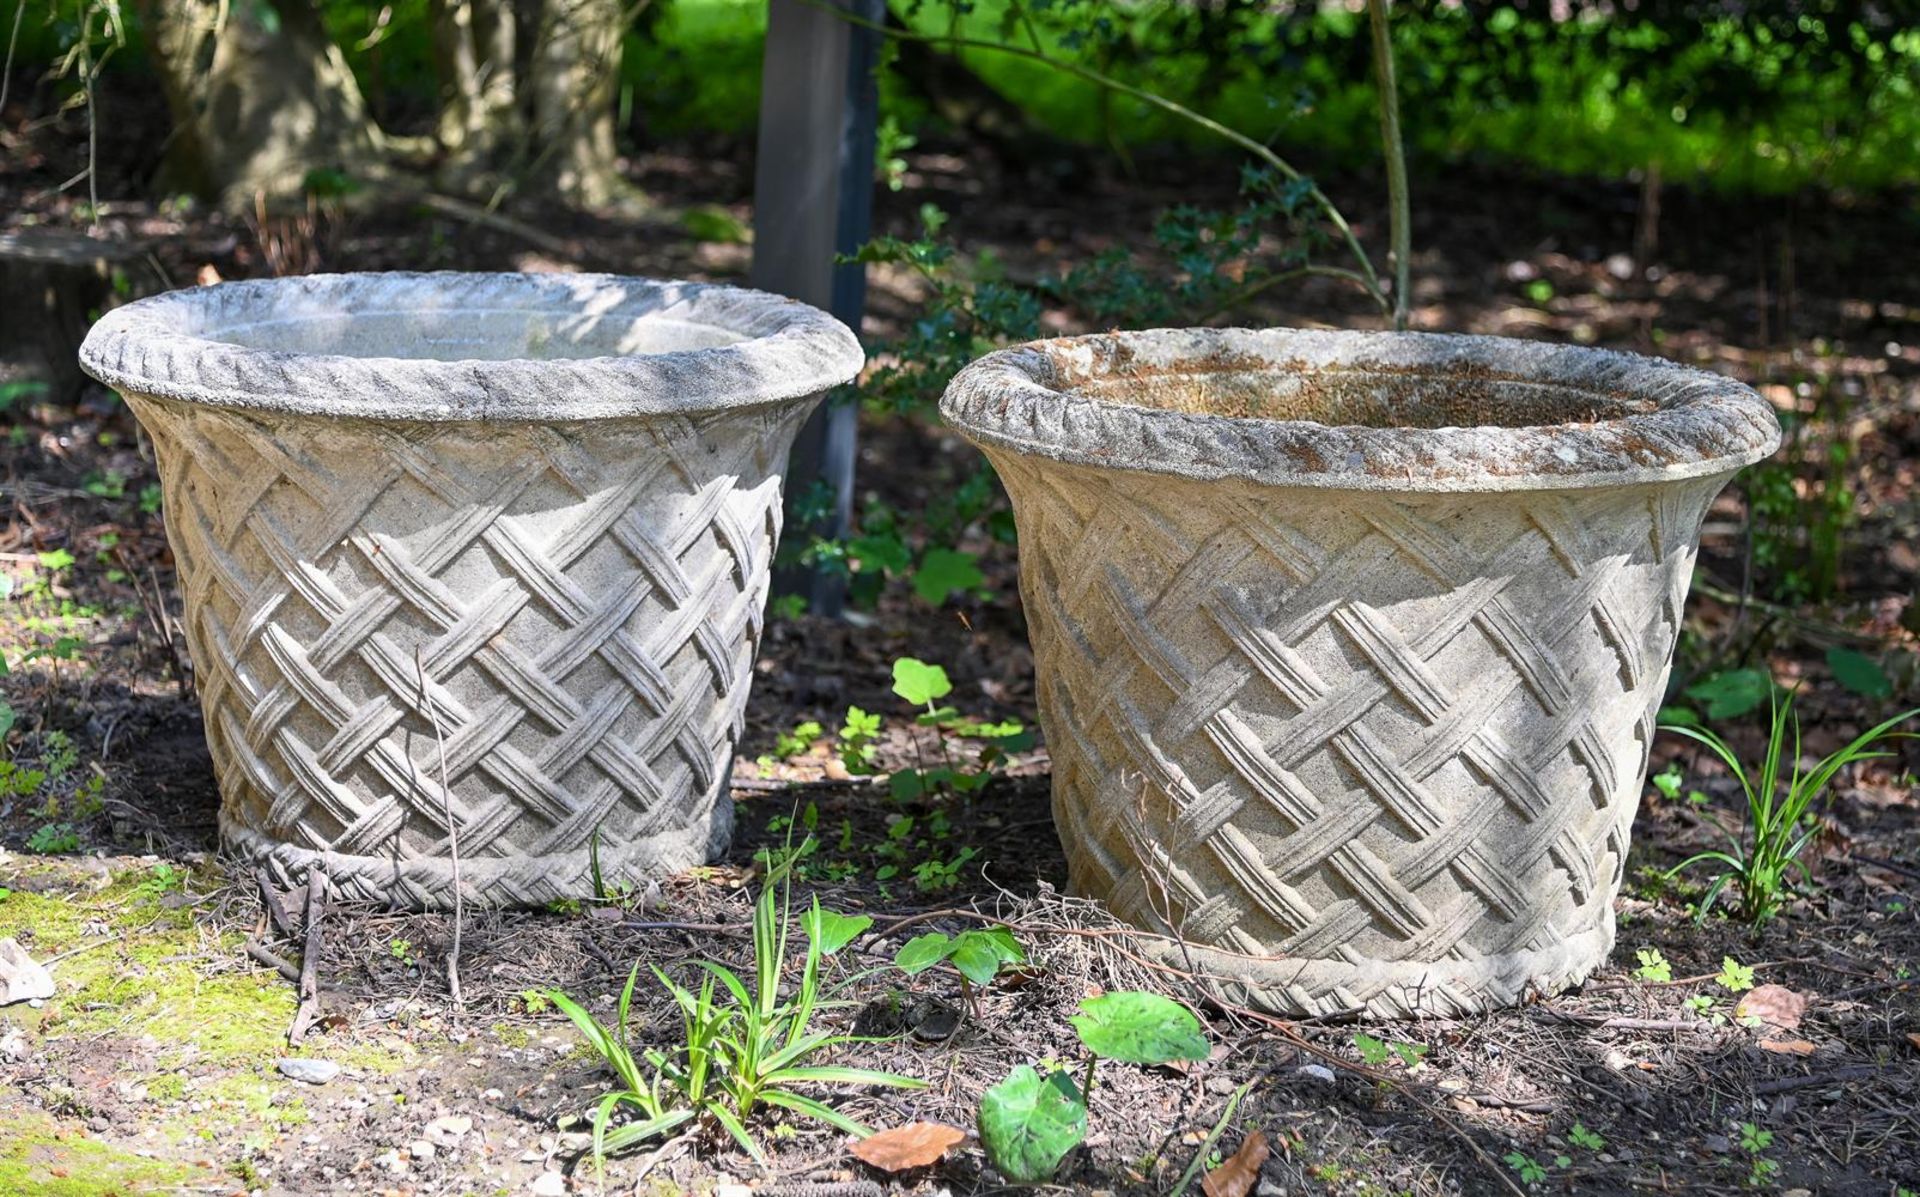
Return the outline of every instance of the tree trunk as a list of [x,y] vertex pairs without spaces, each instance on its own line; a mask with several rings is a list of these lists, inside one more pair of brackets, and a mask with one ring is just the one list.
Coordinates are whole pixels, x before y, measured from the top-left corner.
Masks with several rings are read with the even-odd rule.
[[553,196],[582,207],[603,208],[618,202],[637,203],[640,194],[620,175],[615,144],[614,114],[627,13],[620,0],[548,0],[542,5],[530,72],[532,115],[530,153],[520,181],[523,191]]
[[175,124],[173,163],[179,182],[233,210],[249,208],[260,193],[272,198],[299,193],[309,172],[323,168],[360,176],[380,170],[383,144],[345,59],[328,37],[312,0],[273,0],[270,6],[230,5],[219,0],[139,0],[140,11]]
[[430,0],[436,62],[440,77],[440,107],[437,136],[445,156],[440,169],[442,181],[455,190],[479,190],[506,155],[524,145],[526,125],[517,106],[516,19],[509,0]]

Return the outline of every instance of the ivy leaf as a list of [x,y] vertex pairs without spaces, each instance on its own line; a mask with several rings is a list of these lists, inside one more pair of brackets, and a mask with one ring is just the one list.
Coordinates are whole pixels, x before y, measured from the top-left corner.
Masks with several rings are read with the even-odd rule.
[[1869,698],[1886,698],[1892,694],[1892,683],[1877,661],[1861,653],[1841,647],[1833,647],[1826,652],[1826,660],[1836,679],[1843,688],[1854,694]]
[[1163,996],[1142,991],[1120,991],[1081,1001],[1080,1012],[1071,1019],[1084,1045],[1098,1056],[1137,1064],[1156,1065],[1176,1060],[1203,1061],[1210,1051],[1197,1018],[1185,1007]]
[[1067,1153],[1084,1141],[1088,1125],[1085,1104],[1071,1079],[1062,1072],[1053,1072],[1043,1080],[1031,1065],[1019,1065],[1003,1081],[983,1093],[978,1112],[979,1136],[991,1162],[1008,1179],[1016,1183],[1037,1184],[1049,1179]]
[[947,958],[954,949],[953,941],[943,933],[931,932],[914,938],[902,947],[896,955],[894,964],[909,975],[915,975],[936,965]]
[[842,949],[856,937],[872,925],[872,917],[863,915],[850,916],[823,909],[815,896],[812,908],[802,915],[802,925],[808,937],[816,946],[822,956],[830,956]]
[[914,658],[908,657],[896,660],[893,665],[894,693],[915,706],[925,706],[951,692],[952,685],[944,669],[937,665],[931,665]]
[[930,605],[940,605],[954,590],[971,591],[984,586],[985,580],[974,555],[949,549],[935,548],[926,552],[913,576],[912,584],[917,594]]

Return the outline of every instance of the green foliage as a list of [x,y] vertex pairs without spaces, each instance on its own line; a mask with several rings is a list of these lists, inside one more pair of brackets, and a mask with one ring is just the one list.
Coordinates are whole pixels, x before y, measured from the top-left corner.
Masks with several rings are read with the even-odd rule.
[[680,221],[683,231],[695,241],[725,244],[745,244],[752,238],[749,228],[734,215],[718,205],[704,204],[688,208],[681,215]]
[[1062,1159],[1085,1139],[1087,1131],[1087,1106],[1069,1076],[1057,1070],[1042,1078],[1031,1065],[1016,1066],[1006,1079],[984,1092],[978,1110],[979,1137],[990,1161],[1008,1180],[1022,1184],[1040,1184],[1050,1179]]
[[1204,1061],[1209,1049],[1197,1018],[1185,1007],[1158,994],[1141,991],[1119,991],[1084,1000],[1071,1020],[1083,1044],[1096,1056],[1143,1065],[1157,1065],[1177,1060]]
[[1858,696],[1875,699],[1891,697],[1893,690],[1892,682],[1876,660],[1859,652],[1841,647],[1833,647],[1826,652],[1826,661],[1837,682],[1846,690]]
[[934,701],[951,693],[952,685],[943,668],[910,657],[897,659],[892,666],[893,692],[911,704],[931,707]]
[[902,947],[895,957],[895,966],[910,975],[916,975],[944,962],[950,962],[964,979],[976,987],[990,984],[1004,966],[1023,964],[1027,955],[1010,930],[1001,926],[987,929],[969,930],[952,937],[938,931],[917,936]]
[[1672,981],[1671,965],[1657,949],[1648,948],[1636,950],[1636,957],[1638,964],[1634,974],[1641,980],[1654,983],[1667,983]]
[[1530,1156],[1516,1150],[1503,1157],[1503,1161],[1518,1175],[1522,1183],[1530,1185],[1545,1181],[1547,1174],[1546,1169]]
[[1879,724],[1805,770],[1802,764],[1799,722],[1791,696],[1783,703],[1775,696],[1768,744],[1757,771],[1749,769],[1722,738],[1708,729],[1670,726],[1666,730],[1703,744],[1726,764],[1745,794],[1747,819],[1740,835],[1715,822],[1728,840],[1729,848],[1698,853],[1668,871],[1669,877],[1700,864],[1719,867],[1697,910],[1703,920],[1729,881],[1737,883],[1742,895],[1741,916],[1756,926],[1773,918],[1787,899],[1790,873],[1796,870],[1804,877],[1809,875],[1801,856],[1819,829],[1811,808],[1842,769],[1854,764],[1891,755],[1871,747],[1897,734],[1894,729],[1920,713],[1920,709],[1907,710]]
[[[636,1055],[628,1034],[632,996],[640,969],[636,964],[619,999],[614,1026],[603,1026],[588,1010],[557,989],[545,994],[573,1023],[614,1074],[618,1087],[597,1101],[592,1115],[595,1157],[617,1153],[697,1119],[720,1128],[757,1161],[766,1158],[747,1127],[756,1110],[770,1105],[864,1138],[870,1130],[799,1089],[811,1085],[882,1085],[905,1088],[925,1087],[920,1080],[877,1071],[806,1063],[824,1051],[859,1041],[857,1037],[814,1030],[815,1014],[850,1004],[832,999],[823,979],[824,963],[872,923],[866,916],[845,916],[822,909],[816,897],[799,920],[805,944],[799,976],[791,977],[787,962],[790,921],[785,891],[788,871],[784,864],[771,873],[754,907],[752,984],[718,962],[696,961],[703,975],[696,989],[653,967],[654,977],[671,997],[681,1017],[681,1034],[671,1050],[643,1049]],[[616,1126],[613,1121],[625,1108],[632,1118]]]
[[1691,685],[1684,692],[1685,696],[1703,704],[1706,718],[1715,721],[1739,718],[1756,710],[1768,702],[1775,689],[1770,673],[1757,669],[1736,669],[1715,674]]
[[64,822],[43,824],[32,833],[25,844],[27,851],[37,854],[56,854],[77,852],[80,846],[79,836],[72,825]]
[[1580,1122],[1576,1121],[1568,1133],[1568,1140],[1578,1147],[1597,1152],[1604,1149],[1607,1141],[1603,1136],[1587,1128]]
[[1670,800],[1678,797],[1684,778],[1676,763],[1670,762],[1663,770],[1650,778],[1651,782],[1662,796]]
[[1730,992],[1737,993],[1754,988],[1754,971],[1752,967],[1743,965],[1730,956],[1723,958],[1722,969],[1716,977],[1716,982]]
[[[1030,1065],[1021,1065],[982,1096],[978,1119],[981,1140],[993,1165],[1015,1183],[1041,1183],[1049,1179],[1067,1152],[1084,1140],[1087,1129],[1087,1101],[1093,1091],[1095,1067],[1101,1057],[1146,1065],[1205,1060],[1210,1050],[1197,1018],[1184,1007],[1160,995],[1137,991],[1118,991],[1083,1000],[1072,1022],[1089,1055],[1084,1082],[1077,1088],[1064,1071],[1056,1070],[1043,1077]],[[938,945],[930,945],[922,954],[933,952]]]

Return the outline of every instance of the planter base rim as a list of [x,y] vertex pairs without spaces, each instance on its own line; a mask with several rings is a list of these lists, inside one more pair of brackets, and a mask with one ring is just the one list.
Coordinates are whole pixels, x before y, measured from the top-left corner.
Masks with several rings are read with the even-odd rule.
[[1518,1005],[1531,996],[1549,996],[1580,985],[1608,957],[1616,936],[1611,911],[1603,924],[1540,949],[1472,960],[1347,962],[1342,960],[1262,958],[1159,938],[1137,940],[1141,954],[1156,962],[1210,977],[1227,998],[1258,1010],[1287,1017],[1324,1018],[1411,1019],[1460,1017]]
[[[224,853],[250,867],[264,867],[276,884],[289,888],[305,885],[309,871],[317,864],[326,870],[332,896],[416,910],[451,910],[454,903],[453,869],[446,858],[365,856],[302,848],[232,822],[223,810],[219,823]],[[592,851],[582,849],[544,856],[461,858],[460,879],[464,904],[470,907],[535,907],[562,900],[594,899]],[[659,879],[718,859],[731,844],[734,814],[732,798],[722,793],[705,822],[651,836],[624,849],[601,847],[599,865],[603,883],[609,887]]]

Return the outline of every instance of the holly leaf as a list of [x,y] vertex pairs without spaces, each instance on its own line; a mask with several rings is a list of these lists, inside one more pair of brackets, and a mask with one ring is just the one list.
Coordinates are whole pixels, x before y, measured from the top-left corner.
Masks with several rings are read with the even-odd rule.
[[808,937],[816,946],[821,956],[830,956],[842,949],[856,937],[872,925],[872,917],[863,915],[850,916],[823,909],[815,896],[812,908],[802,914],[802,925]]
[[1826,654],[1828,666],[1841,686],[1853,694],[1869,698],[1886,698],[1892,695],[1892,683],[1877,661],[1857,651],[1840,647],[1829,648]]
[[907,657],[896,660],[893,665],[894,693],[915,706],[926,706],[951,692],[952,685],[944,669],[937,665],[931,665],[914,658]]
[[954,590],[971,591],[984,586],[985,578],[978,566],[976,555],[937,547],[926,552],[912,578],[912,585],[918,595],[929,604],[940,605]]
[[915,1122],[878,1132],[854,1144],[851,1152],[862,1161],[885,1172],[894,1173],[930,1165],[942,1159],[952,1147],[965,1140],[966,1132],[959,1128],[936,1122]]
[[1010,1181],[1029,1185],[1048,1181],[1066,1154],[1084,1140],[1087,1128],[1086,1106],[1073,1081],[1062,1072],[1054,1072],[1042,1079],[1031,1065],[1019,1065],[1004,1080],[983,1093],[978,1113],[979,1136],[990,1161]]
[[1082,1001],[1071,1020],[1084,1045],[1098,1056],[1143,1065],[1158,1065],[1176,1060],[1203,1061],[1210,1051],[1197,1018],[1182,1005],[1159,995],[1142,991],[1118,991]]
[[938,964],[949,956],[954,949],[953,941],[945,933],[931,932],[914,938],[900,949],[895,958],[895,966],[910,975],[915,975]]

